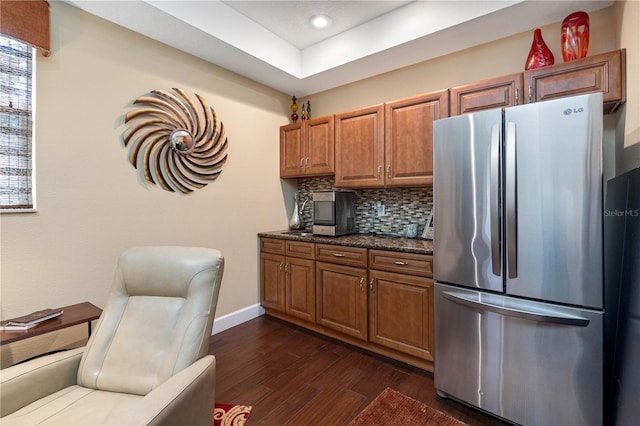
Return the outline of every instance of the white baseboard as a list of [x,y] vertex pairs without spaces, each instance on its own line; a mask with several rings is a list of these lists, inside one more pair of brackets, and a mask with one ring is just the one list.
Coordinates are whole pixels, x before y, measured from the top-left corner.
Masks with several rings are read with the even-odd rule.
[[254,305],[250,306],[220,317],[215,318],[212,333],[212,335],[223,331],[238,325],[262,315],[266,312],[264,309],[259,303]]

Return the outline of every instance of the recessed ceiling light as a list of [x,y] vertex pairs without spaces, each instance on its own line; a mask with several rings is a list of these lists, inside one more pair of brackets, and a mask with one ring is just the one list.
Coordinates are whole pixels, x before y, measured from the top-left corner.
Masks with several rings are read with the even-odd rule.
[[321,15],[315,15],[310,18],[310,23],[314,28],[321,29],[325,28],[331,25],[332,21],[328,16],[320,14]]

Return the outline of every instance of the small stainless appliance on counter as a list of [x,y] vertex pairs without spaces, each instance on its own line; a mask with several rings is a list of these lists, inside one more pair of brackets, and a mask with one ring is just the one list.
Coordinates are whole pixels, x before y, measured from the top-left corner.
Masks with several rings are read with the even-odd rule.
[[318,191],[312,193],[313,207],[313,234],[317,235],[336,236],[355,233],[355,192],[351,191],[335,190],[328,190],[326,191]]

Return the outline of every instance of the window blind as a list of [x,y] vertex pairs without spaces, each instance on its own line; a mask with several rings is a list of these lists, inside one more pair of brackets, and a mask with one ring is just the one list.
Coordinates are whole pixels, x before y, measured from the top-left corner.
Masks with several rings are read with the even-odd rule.
[[0,36],[0,207],[1,211],[30,209],[34,209],[32,172],[33,168],[33,120],[32,97],[32,79],[34,50],[26,44],[7,37]]
[[38,49],[44,56],[49,56],[50,52],[50,26],[49,3],[44,0],[28,0],[26,1],[14,0],[9,1],[3,0],[0,3],[0,33],[12,37]]

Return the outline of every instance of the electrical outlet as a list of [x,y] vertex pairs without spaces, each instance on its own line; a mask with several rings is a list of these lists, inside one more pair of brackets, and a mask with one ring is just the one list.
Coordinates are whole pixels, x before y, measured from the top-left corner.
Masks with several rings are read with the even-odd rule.
[[379,217],[383,217],[386,215],[385,206],[381,201],[377,201],[376,204],[377,216]]

